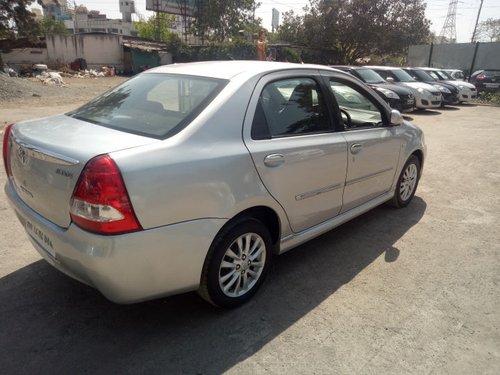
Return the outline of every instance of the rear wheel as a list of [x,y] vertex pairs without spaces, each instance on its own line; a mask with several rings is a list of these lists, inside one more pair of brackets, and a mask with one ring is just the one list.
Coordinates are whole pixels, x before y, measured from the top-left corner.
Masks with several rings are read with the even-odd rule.
[[272,246],[271,237],[267,228],[260,222],[251,218],[243,218],[236,221],[226,228],[216,237],[205,262],[200,283],[199,294],[207,301],[219,307],[230,308],[239,306],[249,300],[256,292],[262,283],[268,270],[272,254],[271,250]]
[[419,159],[415,155],[411,155],[402,170],[398,180],[394,197],[392,201],[392,205],[399,208],[406,207],[410,202],[415,194],[418,183],[420,177],[421,167]]

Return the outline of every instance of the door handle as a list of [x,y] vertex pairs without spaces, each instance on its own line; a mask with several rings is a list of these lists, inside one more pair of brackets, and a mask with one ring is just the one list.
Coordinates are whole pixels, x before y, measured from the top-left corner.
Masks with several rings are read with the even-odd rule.
[[271,155],[267,155],[264,159],[264,164],[268,167],[276,167],[284,163],[285,161],[284,155],[280,154],[269,154]]
[[362,144],[356,144],[358,143],[351,145],[350,150],[352,154],[356,154],[361,151],[363,147]]

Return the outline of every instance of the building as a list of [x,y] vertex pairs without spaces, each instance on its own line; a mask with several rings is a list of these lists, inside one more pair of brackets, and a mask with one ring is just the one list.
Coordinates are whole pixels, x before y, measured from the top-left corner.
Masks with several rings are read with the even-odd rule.
[[66,0],[42,0],[41,4],[44,12],[44,16],[63,21],[69,33],[75,34],[82,33],[91,33],[100,32],[112,34],[118,34],[126,36],[137,36],[137,32],[132,21],[132,14],[135,13],[135,4],[133,0],[118,0],[120,12],[122,13],[122,19],[108,19],[106,15],[97,10],[89,10],[83,6],[77,6],[74,8],[69,8]]

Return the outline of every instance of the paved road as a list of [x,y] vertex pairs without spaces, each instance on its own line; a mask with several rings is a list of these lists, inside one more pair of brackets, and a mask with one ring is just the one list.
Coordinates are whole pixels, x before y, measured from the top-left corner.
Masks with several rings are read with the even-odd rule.
[[[500,210],[500,108],[464,106],[457,108],[410,115],[425,130],[429,153],[416,198],[407,209],[398,210],[382,206],[276,259],[269,278],[254,300],[236,311],[222,311],[209,306],[192,293],[136,305],[122,306],[109,303],[96,291],[62,275],[45,263],[30,246],[0,191],[0,343],[0,373],[5,374],[112,374],[116,373],[207,374],[307,374],[500,374],[500,233],[498,225]],[[0,182],[3,186],[6,177],[1,170]]]

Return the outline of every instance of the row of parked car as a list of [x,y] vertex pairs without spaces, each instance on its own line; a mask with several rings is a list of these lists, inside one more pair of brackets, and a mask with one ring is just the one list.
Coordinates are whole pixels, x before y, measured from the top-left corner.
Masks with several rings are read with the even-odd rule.
[[438,108],[445,105],[451,105],[469,102],[477,98],[477,89],[473,84],[454,78],[445,70],[434,68],[404,68],[384,66],[341,66],[332,66],[332,67],[349,73],[363,81],[394,108],[402,112],[410,112],[416,109],[427,109]]

